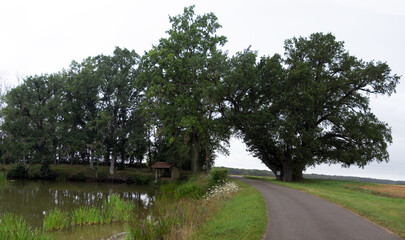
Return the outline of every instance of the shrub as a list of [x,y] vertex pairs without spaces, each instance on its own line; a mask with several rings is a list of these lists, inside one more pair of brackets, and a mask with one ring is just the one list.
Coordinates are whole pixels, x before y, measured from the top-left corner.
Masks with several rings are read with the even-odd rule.
[[50,170],[49,165],[48,163],[44,163],[43,165],[42,163],[39,173],[39,177],[42,179],[55,179],[55,174]]
[[200,185],[196,182],[194,181],[191,181],[184,183],[178,187],[175,191],[174,196],[177,198],[188,198],[186,197],[197,199],[202,197],[206,192],[206,187],[202,185]]
[[87,178],[85,174],[81,172],[78,173],[72,176],[69,180],[78,181],[86,181]]
[[215,168],[210,171],[210,179],[209,186],[211,187],[216,185],[220,185],[225,183],[227,181],[228,171],[227,169],[215,169]]
[[17,178],[21,179],[26,177],[27,176],[27,172],[24,166],[20,164],[15,164],[17,165],[12,165],[9,169],[7,173],[7,177],[10,178]]
[[147,176],[139,174],[134,174],[130,179],[136,184],[149,184],[152,180],[153,179],[149,176]]
[[174,194],[176,190],[179,186],[180,185],[176,182],[169,182],[162,184],[159,188],[159,192],[158,199],[162,200],[167,199],[172,199],[174,198]]

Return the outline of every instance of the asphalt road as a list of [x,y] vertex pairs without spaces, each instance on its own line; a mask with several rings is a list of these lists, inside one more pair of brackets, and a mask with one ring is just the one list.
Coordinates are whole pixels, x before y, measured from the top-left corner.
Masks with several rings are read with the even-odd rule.
[[265,239],[278,240],[375,240],[405,240],[390,233],[381,227],[345,209],[314,196],[298,191],[266,182],[259,181],[243,178],[237,178],[255,187],[261,192],[265,199],[267,207],[268,223]]

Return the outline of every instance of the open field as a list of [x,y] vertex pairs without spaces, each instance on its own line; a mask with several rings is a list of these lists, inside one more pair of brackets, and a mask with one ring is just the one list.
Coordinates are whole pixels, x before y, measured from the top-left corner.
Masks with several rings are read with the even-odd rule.
[[[300,190],[319,197],[341,206],[362,216],[370,220],[402,237],[405,237],[405,199],[397,196],[401,194],[403,188],[397,188],[392,185],[375,184],[345,181],[325,180],[306,180],[299,182],[292,182],[290,183],[277,181],[273,178],[261,177],[247,177],[254,179],[268,181],[272,183]],[[374,190],[387,191],[390,189],[395,189],[396,197],[393,197]]]
[[368,191],[372,194],[390,197],[395,198],[404,198],[405,200],[405,186],[403,185],[393,185],[380,184],[376,185],[367,185],[358,187],[362,190],[367,191]]

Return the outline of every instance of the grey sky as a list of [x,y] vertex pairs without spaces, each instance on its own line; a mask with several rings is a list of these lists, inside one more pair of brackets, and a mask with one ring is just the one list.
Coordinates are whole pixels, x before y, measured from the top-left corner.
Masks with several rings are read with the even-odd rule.
[[[225,48],[231,55],[250,46],[254,50],[258,50],[260,56],[283,52],[283,41],[294,36],[307,36],[314,32],[331,32],[340,40],[345,41],[346,48],[352,54],[366,61],[375,60],[385,61],[391,66],[393,73],[405,76],[403,60],[405,56],[405,1],[383,0],[362,1],[358,0],[326,0],[240,1],[211,0],[195,1],[110,1],[61,0],[57,1],[1,0],[0,5],[0,76],[9,86],[16,85],[16,76],[56,72],[68,67],[72,60],[80,61],[86,57],[101,54],[111,54],[115,46],[126,47],[142,54],[160,39],[170,27],[168,16],[182,13],[184,7],[195,4],[197,13],[214,12],[223,27],[219,32],[229,38]],[[376,115],[392,127],[394,142],[389,149],[391,160],[389,163],[367,165],[364,170],[356,168],[342,169],[338,166],[320,166],[308,169],[308,172],[343,175],[352,175],[405,180],[405,160],[402,156],[402,149],[405,145],[405,126],[403,122],[405,114],[405,88],[401,83],[397,88],[397,93],[390,97],[372,97],[371,108]],[[227,157],[221,156],[217,161],[217,165],[245,168],[254,168],[265,169],[264,165],[247,154],[243,144],[233,139],[231,146],[231,155]]]

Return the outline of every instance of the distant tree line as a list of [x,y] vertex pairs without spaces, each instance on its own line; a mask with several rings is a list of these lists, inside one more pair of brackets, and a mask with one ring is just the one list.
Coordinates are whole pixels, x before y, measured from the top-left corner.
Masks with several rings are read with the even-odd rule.
[[228,167],[217,167],[220,169],[226,169],[228,170],[228,174],[232,175],[251,176],[260,176],[275,177],[275,176],[272,172],[267,170],[249,169],[230,168]]
[[369,106],[369,95],[374,94],[392,94],[399,80],[399,76],[391,74],[387,64],[379,62],[365,62],[350,55],[332,34],[314,33],[308,38],[293,38],[285,41],[285,57],[278,54],[257,58],[257,52],[247,49],[231,57],[221,50],[226,42],[226,37],[217,35],[217,31],[221,26],[213,13],[195,15],[193,6],[184,9],[184,14],[169,18],[173,27],[167,31],[168,36],[162,39],[142,56],[133,51],[117,47],[111,56],[100,55],[71,63],[70,67],[57,73],[26,77],[22,83],[2,96],[0,147],[0,155],[2,163],[87,164],[92,168],[99,163],[109,165],[111,174],[118,167],[139,165],[146,160],[150,164],[159,161],[174,163],[179,167],[197,172],[211,167],[217,153],[226,153],[231,134],[243,139],[251,153],[258,158],[277,175],[278,179],[288,181],[300,179],[306,167],[322,163],[340,163],[344,166],[357,165],[361,167],[372,161],[388,161],[387,145],[392,141],[390,128],[371,113]]

